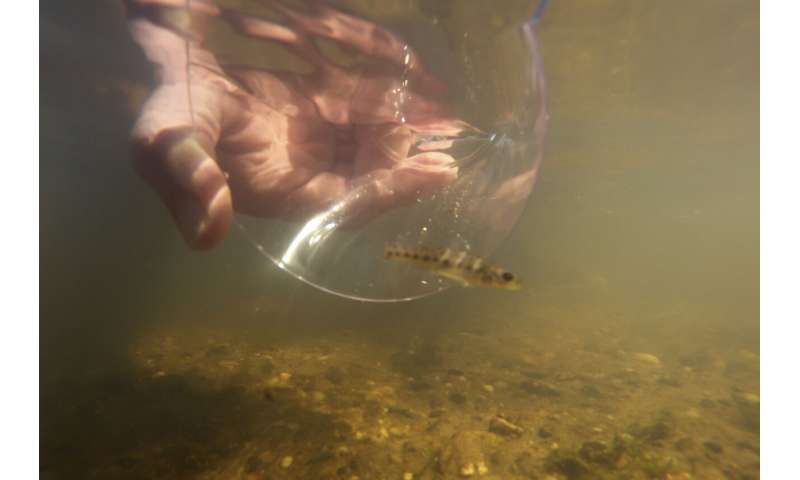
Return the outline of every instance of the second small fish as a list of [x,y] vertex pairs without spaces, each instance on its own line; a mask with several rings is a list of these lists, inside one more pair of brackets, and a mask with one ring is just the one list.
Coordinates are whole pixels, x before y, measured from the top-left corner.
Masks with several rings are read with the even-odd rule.
[[420,268],[429,270],[438,275],[455,281],[465,287],[483,287],[516,290],[521,289],[521,284],[514,274],[501,268],[487,264],[483,259],[469,255],[465,252],[454,251],[449,249],[413,249],[392,245],[386,245],[384,252],[384,256],[387,260],[409,262]]

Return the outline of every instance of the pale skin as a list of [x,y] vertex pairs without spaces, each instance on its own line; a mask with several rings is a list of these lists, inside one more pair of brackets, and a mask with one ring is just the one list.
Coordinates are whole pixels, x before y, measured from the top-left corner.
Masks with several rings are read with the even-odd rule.
[[[369,208],[358,214],[368,219],[393,207],[409,203],[422,193],[443,187],[456,178],[458,171],[451,156],[432,145],[411,156],[408,152],[418,134],[454,137],[473,127],[451,116],[438,100],[445,86],[425,70],[418,55],[396,36],[371,22],[338,12],[317,1],[304,12],[293,11],[276,1],[265,1],[285,18],[281,24],[216,8],[212,3],[193,0],[191,59],[191,115],[187,97],[186,41],[175,26],[186,20],[185,0],[128,0],[130,33],[157,69],[159,85],[145,104],[132,133],[134,166],[167,206],[188,245],[196,249],[210,249],[220,244],[229,231],[235,211],[250,215],[301,220],[328,206],[355,186],[369,184]],[[243,36],[282,44],[315,68],[313,73],[303,75],[241,67],[223,67],[203,45],[203,25],[206,20],[225,21]],[[389,67],[350,69],[335,65],[318,51],[311,39],[324,37]],[[400,71],[407,70],[408,88],[402,89]]]

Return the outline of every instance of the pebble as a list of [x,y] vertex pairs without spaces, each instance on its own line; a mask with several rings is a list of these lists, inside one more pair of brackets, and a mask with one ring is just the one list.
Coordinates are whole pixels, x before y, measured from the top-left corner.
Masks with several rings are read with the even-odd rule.
[[446,478],[461,477],[471,477],[485,474],[488,470],[485,455],[499,445],[499,439],[492,433],[476,431],[463,431],[452,436],[449,443],[442,452],[440,465]]
[[239,362],[232,360],[223,360],[218,362],[218,366],[221,368],[233,371],[239,368]]
[[633,358],[642,362],[650,364],[656,366],[660,366],[661,362],[659,358],[655,355],[648,353],[641,352],[633,354]]
[[462,404],[466,402],[466,396],[463,394],[459,392],[453,392],[447,397],[451,400],[450,401],[456,404]]
[[709,440],[704,442],[703,445],[706,449],[714,453],[718,454],[722,452],[723,450],[722,446],[718,443],[714,441]]
[[751,393],[744,393],[739,397],[743,402],[753,404],[760,404],[760,399],[759,395]]
[[491,419],[489,427],[489,431],[504,436],[520,436],[524,433],[524,429],[501,417],[498,416]]
[[282,468],[287,468],[291,466],[293,462],[293,457],[289,456],[286,456],[282,459],[280,464]]
[[483,385],[483,389],[488,393],[493,393],[495,389],[494,388],[492,385],[486,384],[487,385]]
[[403,476],[403,480],[413,480],[413,473],[409,472],[404,472]]
[[389,429],[389,433],[393,436],[398,437],[403,437],[407,435],[409,430],[409,429],[408,425],[403,427],[392,427]]
[[335,367],[329,367],[325,373],[325,378],[332,383],[336,385],[340,385],[344,381],[346,376],[343,370],[339,368]]
[[520,384],[520,389],[527,393],[534,395],[546,397],[556,397],[560,396],[560,392],[554,387],[548,384],[541,382],[526,381]]
[[701,417],[701,415],[699,411],[695,408],[691,408],[686,411],[686,416],[690,418],[696,419]]
[[314,400],[318,402],[324,401],[326,397],[324,393],[317,391],[312,394],[313,401]]

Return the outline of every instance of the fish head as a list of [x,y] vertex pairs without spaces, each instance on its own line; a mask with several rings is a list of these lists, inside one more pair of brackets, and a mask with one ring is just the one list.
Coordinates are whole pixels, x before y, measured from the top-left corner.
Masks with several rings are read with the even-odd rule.
[[522,288],[522,284],[518,277],[512,273],[508,271],[502,270],[498,270],[493,276],[493,281],[494,287],[503,289],[512,290],[519,290]]

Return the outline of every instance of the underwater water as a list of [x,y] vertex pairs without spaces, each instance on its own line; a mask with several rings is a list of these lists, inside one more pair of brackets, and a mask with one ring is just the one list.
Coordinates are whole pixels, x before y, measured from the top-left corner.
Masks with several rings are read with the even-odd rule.
[[[40,323],[40,469],[42,478],[341,478],[345,479],[530,478],[759,478],[759,154],[759,6],[748,1],[662,2],[611,1],[551,2],[537,31],[548,87],[549,131],[538,181],[515,228],[491,258],[524,279],[522,291],[456,288],[412,302],[393,304],[360,303],[329,295],[299,281],[265,261],[244,235],[234,230],[221,247],[207,254],[189,251],[157,198],[130,168],[128,134],[154,82],[150,67],[127,33],[120,2],[80,2],[41,2]],[[439,19],[456,29],[478,24],[466,45],[476,65],[503,50],[490,42],[492,31],[534,10],[530,1],[489,2],[356,0],[336,3],[391,18],[407,15]],[[478,68],[476,75],[505,76]]]

